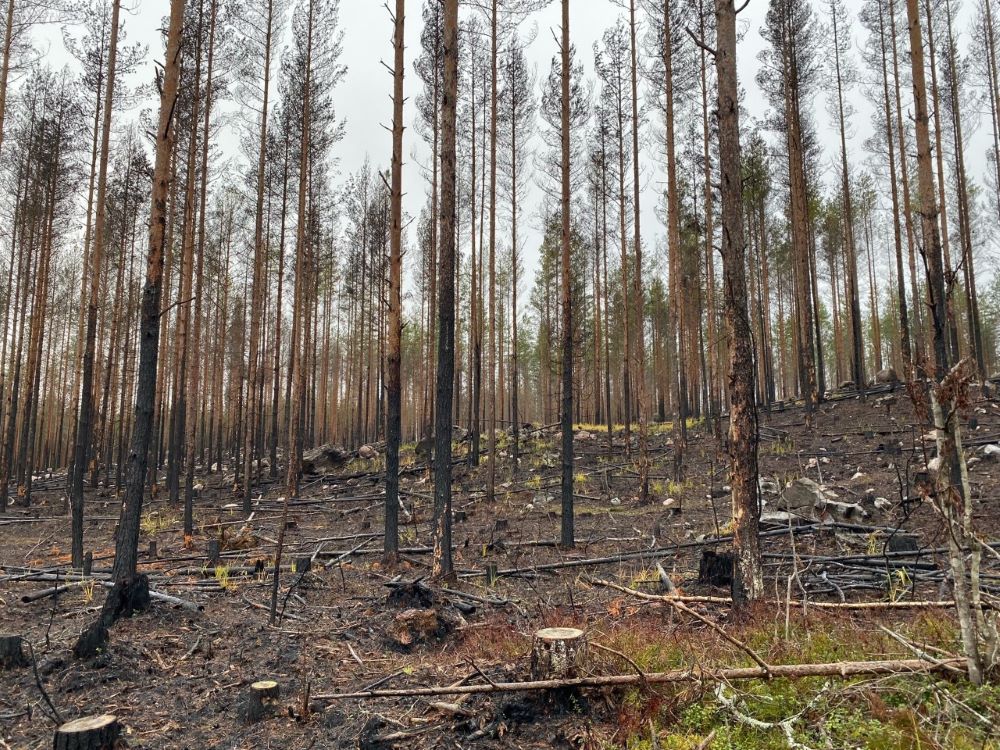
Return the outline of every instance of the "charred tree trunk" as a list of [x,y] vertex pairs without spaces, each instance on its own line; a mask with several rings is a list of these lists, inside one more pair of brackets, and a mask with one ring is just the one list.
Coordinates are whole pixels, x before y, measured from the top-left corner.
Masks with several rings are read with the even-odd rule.
[[402,260],[402,161],[403,154],[404,52],[405,0],[396,0],[393,37],[394,55],[391,190],[391,234],[390,239],[388,335],[386,363],[387,385],[386,462],[386,486],[384,552],[387,560],[398,555],[399,468],[399,454],[402,426],[401,348],[402,318],[401,270]]
[[571,283],[571,236],[570,213],[571,186],[570,181],[570,54],[569,0],[562,0],[561,69],[561,250],[562,355],[561,468],[561,543],[564,548],[575,547],[573,486],[574,480],[573,427],[573,325]]
[[730,424],[728,442],[731,465],[732,509],[734,525],[734,546],[737,552],[739,585],[734,585],[734,603],[740,606],[763,596],[763,579],[759,542],[759,517],[757,449],[758,440],[752,331],[747,303],[739,125],[739,100],[736,59],[736,13],[733,0],[716,0],[717,40],[715,57],[718,85],[718,113],[722,211],[722,252],[726,316],[729,350]]
[[160,306],[163,271],[171,159],[174,141],[172,122],[179,82],[183,18],[185,0],[171,0],[165,60],[160,86],[160,103],[153,174],[147,267],[141,307],[138,377],[135,412],[127,466],[124,505],[117,543],[112,577],[116,582],[135,576],[141,512],[150,444],[153,429],[160,328]]
[[94,382],[94,367],[101,271],[103,264],[107,179],[112,111],[114,102],[115,79],[121,0],[113,0],[106,87],[104,96],[102,129],[98,176],[96,212],[90,267],[91,281],[89,293],[82,376],[70,497],[72,509],[71,555],[73,567],[81,567],[83,560],[83,547],[84,479],[92,434]]
[[456,211],[456,138],[458,81],[458,0],[444,0],[443,81],[441,104],[441,175],[437,270],[437,317],[438,333],[435,414],[433,553],[432,573],[437,579],[453,576],[451,524],[452,412],[454,399],[455,349],[455,233]]

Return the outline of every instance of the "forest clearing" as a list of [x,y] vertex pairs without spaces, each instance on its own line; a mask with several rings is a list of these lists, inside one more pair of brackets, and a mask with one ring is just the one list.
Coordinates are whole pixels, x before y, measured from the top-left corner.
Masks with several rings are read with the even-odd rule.
[[[558,444],[551,428],[526,435],[521,468],[513,477],[504,469],[496,502],[484,500],[483,468],[455,467],[455,581],[446,585],[430,581],[429,495],[426,471],[410,448],[403,451],[401,567],[387,571],[380,563],[384,460],[347,457],[335,473],[306,475],[300,500],[289,510],[280,616],[275,627],[267,627],[271,567],[281,514],[280,483],[266,482],[248,520],[230,506],[232,470],[199,475],[195,537],[185,540],[179,511],[160,499],[143,516],[139,569],[155,591],[182,599],[183,606],[153,599],[149,611],[116,624],[110,647],[91,662],[76,662],[66,650],[98,607],[113,551],[114,499],[98,490],[86,534],[95,551],[91,577],[84,584],[67,578],[68,537],[56,494],[41,489],[33,511],[6,519],[0,569],[4,583],[6,625],[36,645],[38,678],[61,717],[113,712],[123,724],[131,747],[500,747],[787,748],[784,721],[799,747],[995,747],[998,710],[996,687],[972,688],[962,676],[957,624],[950,606],[933,604],[950,597],[940,521],[914,493],[926,448],[904,399],[888,419],[877,394],[829,402],[818,412],[814,429],[806,429],[798,406],[762,418],[761,475],[765,498],[762,538],[766,598],[747,619],[733,615],[724,578],[711,582],[699,569],[706,553],[728,550],[723,463],[709,425],[692,425],[688,479],[671,482],[669,429],[651,431],[653,502],[640,506],[619,430],[609,455],[605,434],[578,430],[577,451],[577,548],[563,553],[551,542],[558,528]],[[353,692],[527,681],[533,632],[551,626],[581,628],[590,640],[588,676],[754,667],[742,643],[770,665],[925,659],[960,665],[934,674],[677,683],[601,687],[556,697],[536,692],[339,699],[328,696]],[[53,729],[31,667],[7,674],[0,692],[8,747],[47,747]],[[975,401],[978,429],[969,435],[976,522],[995,539],[998,459],[982,452],[1000,439],[1000,403]],[[858,509],[858,515],[783,502],[779,486],[809,478]],[[250,684],[274,679],[281,691],[269,713],[252,722],[245,716]],[[984,591],[995,591],[996,560],[983,565]],[[689,615],[656,598],[673,595],[696,611]]]
[[0,0],[0,750],[319,748],[578,748],[582,750],[966,750],[1000,747],[1000,242],[1000,30],[992,0],[646,0],[160,0]]

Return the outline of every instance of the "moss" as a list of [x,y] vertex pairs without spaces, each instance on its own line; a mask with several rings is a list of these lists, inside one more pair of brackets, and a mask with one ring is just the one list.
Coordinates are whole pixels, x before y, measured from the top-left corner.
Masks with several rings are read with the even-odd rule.
[[[822,678],[741,682],[734,690],[742,713],[772,725],[791,719],[795,742],[807,747],[870,750],[1000,750],[1000,740],[991,737],[1000,705],[1000,685],[979,686],[934,675],[907,675],[890,678],[845,680]],[[620,705],[627,716],[654,716],[660,748],[676,750],[695,748],[714,730],[711,750],[786,750],[790,745],[782,728],[758,729],[745,725],[718,701],[711,686],[678,688],[668,709],[657,708],[662,692],[655,698],[638,689],[623,694]],[[807,621],[794,614],[786,635],[783,618],[750,624],[732,633],[773,663],[820,662],[900,656],[903,649],[868,620],[861,627],[858,618],[811,613]],[[629,655],[644,671],[664,670],[689,665],[695,661],[705,664],[748,664],[747,656],[711,640],[697,645],[674,632],[669,635],[633,625],[601,636],[601,641]],[[953,620],[928,612],[891,625],[892,629],[915,641],[955,650],[957,635]],[[646,721],[634,723],[634,735],[620,739],[619,748],[648,748],[651,739]],[[646,572],[638,569],[636,579],[645,578]]]

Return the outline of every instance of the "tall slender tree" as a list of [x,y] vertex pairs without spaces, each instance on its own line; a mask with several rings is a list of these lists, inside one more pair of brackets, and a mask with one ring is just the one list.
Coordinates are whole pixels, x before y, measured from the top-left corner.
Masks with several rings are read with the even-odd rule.
[[432,573],[437,579],[453,576],[451,525],[452,418],[455,360],[455,243],[456,201],[456,134],[458,83],[458,0],[443,0],[443,84],[441,96],[440,208],[438,237],[439,245],[437,264],[438,305],[437,314],[438,339],[436,397],[435,402],[433,559]]
[[789,210],[796,296],[796,324],[799,364],[799,387],[808,411],[814,409],[820,397],[817,373],[817,345],[812,285],[809,207],[809,188],[806,177],[807,117],[806,102],[815,83],[818,67],[816,49],[817,29],[810,4],[796,0],[771,0],[763,33],[771,47],[760,54],[765,66],[758,76],[758,83],[767,92],[778,115],[777,122],[784,133],[788,164],[789,188]]
[[728,443],[731,465],[732,506],[734,542],[738,558],[738,568],[734,582],[734,602],[742,604],[758,599],[763,595],[763,577],[759,541],[759,516],[757,449],[758,437],[752,337],[745,273],[746,255],[744,228],[739,123],[739,98],[736,51],[737,47],[736,14],[733,0],[716,0],[716,41],[715,60],[718,84],[718,114],[722,212],[722,253],[726,317],[729,351],[730,422]]
[[570,0],[562,0],[561,61],[561,290],[562,316],[562,346],[561,473],[561,543],[564,548],[575,547],[573,484],[574,480],[573,427],[573,330],[571,268],[571,241],[570,126],[571,120],[570,79],[571,75],[570,54]]
[[841,196],[843,207],[843,231],[849,316],[851,349],[850,353],[851,377],[857,389],[862,390],[864,386],[865,376],[861,311],[859,290],[851,181],[848,161],[847,132],[850,109],[845,97],[852,75],[852,68],[847,57],[851,47],[847,12],[842,0],[829,0],[829,14],[832,36],[830,40],[832,56],[834,92],[833,105],[840,137]]
[[82,636],[75,649],[78,656],[89,656],[106,641],[108,629],[120,612],[123,590],[135,579],[141,514],[146,480],[146,472],[153,425],[159,344],[162,281],[167,223],[167,208],[171,171],[170,166],[174,141],[173,120],[180,76],[182,35],[185,0],[171,0],[165,59],[162,75],[158,79],[160,102],[157,126],[147,265],[142,301],[140,346],[134,422],[126,472],[126,490],[112,573],[116,586],[110,590],[99,618]]
[[405,15],[405,0],[396,0],[395,11],[392,15],[394,56],[391,185],[391,232],[390,241],[388,317],[388,338],[386,350],[387,391],[386,456],[386,494],[384,552],[388,562],[398,554],[399,476],[399,455],[402,426],[401,406],[402,402],[401,363],[402,335],[402,304],[401,281],[402,259],[402,182],[404,79],[405,64],[404,49]]
[[100,294],[100,270],[103,264],[108,167],[115,86],[121,0],[113,0],[108,59],[103,108],[103,116],[97,185],[97,198],[95,211],[94,238],[89,262],[91,281],[88,300],[85,340],[82,367],[82,382],[79,400],[73,468],[70,490],[70,499],[72,510],[71,557],[74,568],[83,565],[84,474],[86,470],[93,428],[94,365],[97,333],[97,319]]

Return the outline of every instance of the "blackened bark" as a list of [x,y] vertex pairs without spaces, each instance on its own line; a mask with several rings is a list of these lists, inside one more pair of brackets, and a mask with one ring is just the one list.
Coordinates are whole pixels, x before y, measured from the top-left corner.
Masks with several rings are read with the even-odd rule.
[[185,0],[172,0],[165,61],[160,90],[160,109],[156,135],[156,149],[152,189],[148,260],[141,310],[138,379],[134,423],[128,458],[124,506],[116,546],[113,580],[117,582],[135,575],[140,522],[149,449],[153,428],[160,330],[161,300],[171,155],[174,142],[171,128],[180,72],[181,37]]
[[561,226],[561,274],[562,324],[562,402],[561,425],[562,429],[561,526],[561,543],[564,548],[572,548],[575,543],[574,519],[573,474],[574,465],[572,420],[573,410],[573,320],[571,303],[570,190],[570,51],[569,0],[562,0],[561,75],[562,104],[561,151],[561,201],[562,205]]
[[386,372],[387,376],[386,473],[386,490],[384,551],[387,559],[398,555],[399,463],[399,453],[401,438],[401,348],[402,314],[401,307],[402,173],[404,78],[404,50],[405,0],[396,0],[394,19],[394,70],[391,182],[391,217],[388,338]]
[[113,108],[120,6],[120,0],[114,0],[113,4],[109,47],[108,68],[104,101],[101,150],[100,154],[94,240],[90,265],[91,271],[91,286],[88,303],[82,378],[78,415],[78,420],[70,492],[72,511],[71,557],[73,567],[79,568],[83,561],[83,522],[84,500],[83,493],[84,477],[91,440],[93,415],[94,367],[96,343],[97,313],[105,229],[105,212],[112,109]]
[[455,268],[456,174],[456,135],[458,79],[458,0],[444,0],[443,85],[441,104],[441,173],[437,279],[437,304],[438,342],[435,412],[433,555],[432,573],[437,579],[453,574],[451,540],[451,496],[452,418],[455,358]]
[[763,595],[763,583],[759,542],[759,518],[757,449],[758,437],[752,333],[747,303],[739,125],[738,85],[736,62],[736,13],[733,0],[716,0],[717,39],[715,59],[718,83],[718,112],[722,215],[722,250],[725,308],[730,357],[729,367],[730,419],[728,446],[731,463],[732,509],[734,525],[734,545],[738,558],[735,575],[739,577],[739,585],[734,585],[734,604],[740,606]]

